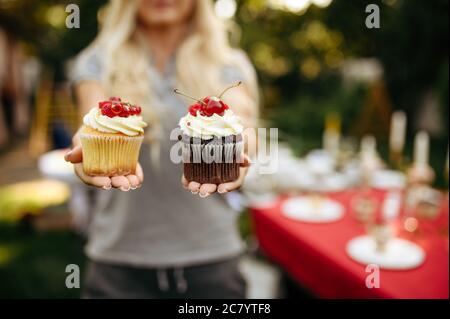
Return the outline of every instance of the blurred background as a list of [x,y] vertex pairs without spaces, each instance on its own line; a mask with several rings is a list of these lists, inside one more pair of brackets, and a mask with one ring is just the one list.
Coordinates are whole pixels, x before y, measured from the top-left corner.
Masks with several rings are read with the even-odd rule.
[[[298,159],[327,143],[324,132],[339,131],[339,148],[349,159],[357,156],[361,139],[369,135],[375,137],[377,152],[387,167],[405,173],[413,160],[415,135],[419,131],[426,132],[429,139],[429,162],[436,174],[428,183],[430,188],[442,190],[447,188],[446,169],[448,142],[449,69],[448,48],[448,1],[388,0],[381,1],[305,0],[216,0],[216,13],[229,25],[231,42],[245,50],[257,69],[262,97],[262,119],[265,127],[279,127],[279,138],[291,158]],[[65,288],[65,266],[71,263],[83,265],[83,227],[71,218],[70,212],[82,212],[89,202],[89,194],[70,174],[72,168],[62,161],[63,149],[69,147],[72,135],[78,126],[77,112],[66,77],[68,66],[75,55],[90,43],[96,35],[101,8],[106,1],[72,0],[0,0],[0,297],[79,297],[80,290]],[[255,291],[264,291],[259,296],[284,296],[291,282],[283,279],[285,271],[275,262],[260,251],[251,216],[252,206],[257,206],[258,198],[249,199],[245,197],[237,199],[243,210],[239,226],[248,243],[251,260],[244,267],[248,277],[256,281]],[[400,161],[390,149],[392,114],[400,110],[407,121],[405,141]],[[80,7],[81,29],[66,29],[66,5],[73,2]],[[380,7],[380,29],[368,29],[365,25],[366,7],[371,2]],[[301,192],[303,186],[289,185],[285,187],[278,183],[270,189],[270,194]],[[250,181],[247,194],[257,193]],[[448,255],[448,226],[446,232]]]

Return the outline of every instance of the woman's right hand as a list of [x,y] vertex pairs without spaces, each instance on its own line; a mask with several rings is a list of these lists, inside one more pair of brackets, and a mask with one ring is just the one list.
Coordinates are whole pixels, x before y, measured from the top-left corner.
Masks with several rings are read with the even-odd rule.
[[108,190],[114,187],[119,189],[123,191],[127,191],[136,189],[141,187],[144,177],[143,170],[139,163],[137,165],[136,170],[134,175],[118,176],[109,177],[103,176],[91,176],[84,173],[82,161],[82,149],[81,145],[77,145],[65,155],[65,160],[70,163],[74,164],[74,169],[76,174],[85,184]]

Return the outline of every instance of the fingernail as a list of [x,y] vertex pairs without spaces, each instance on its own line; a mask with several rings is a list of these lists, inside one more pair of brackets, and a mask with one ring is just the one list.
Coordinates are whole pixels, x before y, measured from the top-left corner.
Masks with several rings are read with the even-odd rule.
[[131,190],[135,190],[139,187],[135,186],[130,186],[130,187]]
[[228,191],[225,189],[220,189],[219,187],[218,192],[218,193],[223,194],[227,193]]
[[120,190],[126,192],[128,192],[130,189],[130,187],[120,187]]
[[107,185],[109,186],[103,186],[102,189],[106,190],[110,190],[111,189],[111,185]]
[[195,195],[198,194],[198,191],[191,191],[191,193]]
[[68,151],[70,152],[66,153],[64,157],[65,161],[69,161],[68,158],[72,153],[72,151]]
[[202,198],[205,198],[209,196],[211,194],[207,193],[201,193],[198,195]]

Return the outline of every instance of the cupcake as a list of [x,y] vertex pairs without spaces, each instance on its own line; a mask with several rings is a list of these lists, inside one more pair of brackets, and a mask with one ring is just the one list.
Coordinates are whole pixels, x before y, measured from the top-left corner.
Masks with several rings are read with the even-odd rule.
[[[182,132],[181,138],[183,153],[184,176],[189,182],[194,181],[202,184],[206,183],[215,184],[219,184],[233,181],[239,178],[240,164],[244,147],[242,138],[243,126],[240,119],[220,98],[229,88],[218,97],[207,97],[201,100],[196,100],[197,102],[189,107],[189,113],[180,119],[179,126]],[[177,94],[185,95],[176,90]]]
[[144,136],[144,129],[147,125],[143,120],[141,116],[141,108],[122,101],[120,98],[114,97],[107,101],[99,102],[99,106],[91,109],[83,118],[83,125],[79,134],[82,146],[83,158],[83,167],[85,174],[93,176],[116,176],[134,174],[138,160],[139,152]]

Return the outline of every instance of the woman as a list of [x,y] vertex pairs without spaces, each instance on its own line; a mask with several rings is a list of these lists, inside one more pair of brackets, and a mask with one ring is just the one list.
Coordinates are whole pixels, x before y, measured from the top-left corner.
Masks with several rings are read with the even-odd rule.
[[99,192],[86,250],[90,261],[84,285],[84,296],[88,298],[123,297],[159,298],[164,297],[191,298],[241,298],[245,296],[245,284],[237,268],[237,261],[244,248],[235,226],[236,214],[227,204],[222,194],[240,188],[248,168],[242,167],[238,181],[218,185],[189,183],[182,177],[182,165],[173,164],[169,158],[171,142],[169,138],[170,131],[175,128],[180,117],[187,113],[187,101],[173,94],[173,88],[177,87],[197,97],[202,97],[216,94],[229,84],[242,80],[245,84],[229,94],[225,100],[244,120],[246,126],[255,127],[258,96],[254,70],[244,54],[229,46],[225,29],[213,13],[211,0],[112,0],[105,11],[101,31],[96,39],[77,59],[72,75],[81,115],[100,101],[114,95],[141,105],[150,127],[148,142],[143,145],[136,175],[109,177],[91,177],[83,174],[81,147],[75,135],[74,146],[65,159],[75,164],[75,170],[80,179],[87,184],[108,190]]

